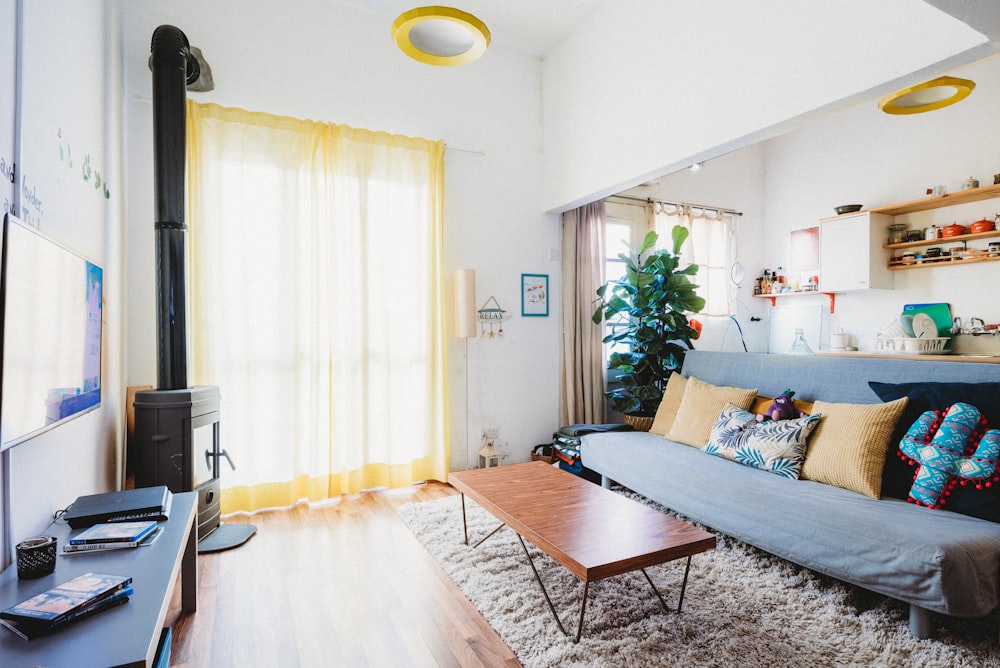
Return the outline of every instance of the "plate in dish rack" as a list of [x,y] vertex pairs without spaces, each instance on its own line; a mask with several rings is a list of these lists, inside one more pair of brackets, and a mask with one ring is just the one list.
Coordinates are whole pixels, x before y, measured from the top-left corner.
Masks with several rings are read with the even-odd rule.
[[944,349],[950,337],[923,337],[919,338],[905,337],[889,337],[881,336],[875,338],[874,350],[878,352],[905,355],[913,355],[948,354],[952,351]]
[[912,325],[913,332],[915,337],[924,339],[937,338],[938,332],[937,324],[927,313],[918,313],[913,316]]

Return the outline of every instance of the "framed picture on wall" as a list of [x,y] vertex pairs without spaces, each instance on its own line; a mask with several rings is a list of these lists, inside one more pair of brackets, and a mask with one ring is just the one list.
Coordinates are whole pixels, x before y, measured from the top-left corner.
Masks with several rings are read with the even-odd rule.
[[522,297],[521,301],[522,311],[522,316],[549,316],[549,308],[548,275],[542,274],[521,274],[521,289]]
[[790,235],[790,259],[788,268],[790,272],[812,271],[818,269],[819,263],[819,227],[813,227],[805,229],[792,231]]

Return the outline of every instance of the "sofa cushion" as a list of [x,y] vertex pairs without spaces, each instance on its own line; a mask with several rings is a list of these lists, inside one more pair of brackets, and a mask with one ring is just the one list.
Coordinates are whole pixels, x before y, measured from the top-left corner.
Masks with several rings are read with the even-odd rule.
[[852,490],[876,499],[880,496],[882,472],[890,439],[897,422],[907,403],[906,397],[892,402],[880,404],[852,404],[815,401],[813,411],[824,416],[811,437],[800,477]]
[[750,407],[757,393],[756,389],[747,389],[730,386],[718,386],[703,382],[694,377],[689,377],[674,422],[666,436],[669,440],[699,448],[707,444],[712,427],[727,403],[737,406],[745,410]]
[[709,442],[703,449],[708,453],[727,458],[738,463],[794,479],[798,478],[805,455],[808,437],[820,419],[820,415],[812,415],[802,418],[761,422],[757,421],[755,414],[727,404],[712,428]]
[[662,400],[655,415],[654,420],[649,432],[662,436],[666,435],[672,426],[678,409],[684,394],[687,379],[679,373],[674,372],[670,375]]
[[890,401],[905,397],[909,399],[908,405],[894,430],[883,476],[882,495],[906,499],[914,477],[914,469],[899,457],[899,443],[911,425],[927,410],[944,410],[955,403],[962,402],[975,405],[992,426],[1000,426],[1000,383],[888,383],[869,381],[869,386],[882,401]]
[[[994,382],[972,383],[900,383],[896,384],[871,381],[868,385],[882,401],[890,401],[905,397],[910,399],[894,432],[884,468],[882,495],[906,500],[915,474],[915,467],[899,457],[899,443],[905,433],[923,412],[930,410],[944,410],[955,403],[962,402],[976,406],[992,428],[1000,428],[1000,383]],[[1000,485],[980,488],[970,484],[956,486],[942,504],[945,509],[1000,523]]]

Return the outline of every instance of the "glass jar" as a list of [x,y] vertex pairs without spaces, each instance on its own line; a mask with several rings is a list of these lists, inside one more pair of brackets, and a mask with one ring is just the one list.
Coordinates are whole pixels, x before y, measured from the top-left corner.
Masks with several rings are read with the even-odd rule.
[[787,354],[796,355],[814,355],[814,353],[805,340],[803,328],[796,328],[795,333],[795,338]]
[[902,223],[895,223],[890,225],[889,226],[889,243],[894,244],[903,243],[905,239],[905,235],[906,225]]

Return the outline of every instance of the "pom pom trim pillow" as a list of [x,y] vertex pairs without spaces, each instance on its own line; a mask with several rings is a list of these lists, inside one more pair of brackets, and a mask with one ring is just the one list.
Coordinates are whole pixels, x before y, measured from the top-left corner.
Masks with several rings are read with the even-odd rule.
[[708,443],[712,427],[728,402],[744,410],[749,409],[757,394],[757,389],[746,389],[730,386],[716,386],[693,377],[688,377],[681,402],[676,414],[674,422],[666,436],[670,440],[702,449]]
[[798,479],[806,453],[807,440],[821,419],[821,415],[815,414],[801,418],[763,422],[758,422],[754,413],[727,404],[712,428],[708,445],[703,448],[705,452],[732,460],[741,464],[793,479]]

